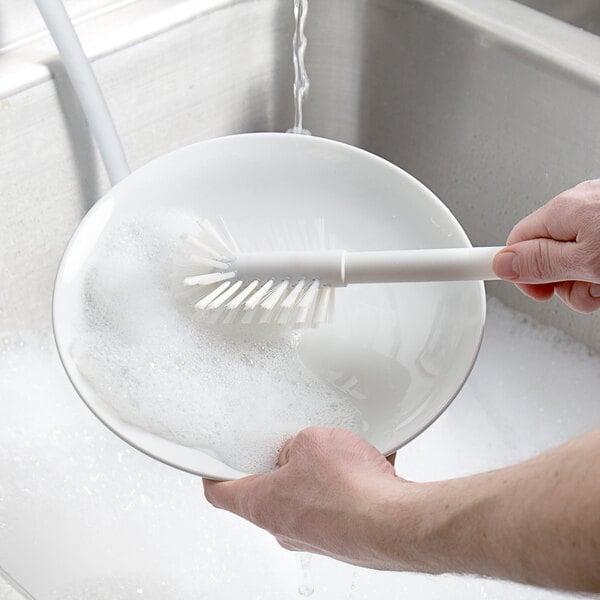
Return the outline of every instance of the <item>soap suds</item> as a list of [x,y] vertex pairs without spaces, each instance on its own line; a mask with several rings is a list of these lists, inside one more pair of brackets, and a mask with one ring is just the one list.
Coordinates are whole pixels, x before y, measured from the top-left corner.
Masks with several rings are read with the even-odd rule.
[[287,438],[310,425],[341,427],[361,432],[361,414],[351,399],[320,380],[304,366],[297,351],[298,333],[280,328],[263,330],[250,326],[221,326],[203,322],[193,310],[194,301],[187,296],[176,300],[173,264],[177,262],[177,242],[183,232],[195,223],[193,215],[172,211],[132,218],[126,214],[103,237],[89,262],[82,287],[83,311],[71,351],[80,371],[89,381],[98,395],[125,421],[164,438],[192,448],[208,448],[230,466],[245,472],[262,472],[274,468],[278,449]]
[[[130,448],[98,422],[77,396],[61,368],[50,333],[0,334],[0,564],[37,598],[155,598],[186,600],[260,597],[269,600],[295,596],[303,583],[294,554],[280,549],[271,537],[240,519],[211,507],[203,500],[201,481],[162,464]],[[600,405],[594,392],[600,385],[600,357],[553,328],[547,328],[491,299],[482,350],[473,374],[455,401],[433,426],[397,454],[398,474],[419,481],[443,479],[503,466],[527,457],[600,424]],[[423,575],[358,570],[354,579],[351,566],[314,556],[313,561],[314,597],[336,600],[393,596],[398,593],[427,600],[449,596],[470,600],[491,597],[536,600],[575,599],[576,595],[463,576],[430,577]]]

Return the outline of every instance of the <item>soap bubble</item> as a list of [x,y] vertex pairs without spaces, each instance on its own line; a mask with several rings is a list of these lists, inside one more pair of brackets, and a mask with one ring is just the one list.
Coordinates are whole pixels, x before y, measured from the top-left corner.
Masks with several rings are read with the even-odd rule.
[[177,241],[185,230],[195,223],[195,216],[184,211],[155,209],[152,213],[133,216],[124,211],[101,240],[87,264],[81,287],[82,311],[71,351],[79,369],[98,395],[126,422],[181,445],[199,449],[208,448],[230,466],[245,472],[262,472],[274,469],[278,450],[287,438],[310,425],[341,427],[359,432],[363,427],[360,411],[349,395],[335,390],[306,367],[297,351],[298,334],[290,330],[211,324],[201,320],[193,309],[194,300],[173,293],[178,253]]

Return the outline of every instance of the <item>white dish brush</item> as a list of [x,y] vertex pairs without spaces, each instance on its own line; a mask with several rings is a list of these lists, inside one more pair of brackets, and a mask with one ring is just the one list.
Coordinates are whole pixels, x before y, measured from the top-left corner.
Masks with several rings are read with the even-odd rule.
[[224,313],[224,322],[295,324],[302,326],[316,326],[331,319],[334,289],[352,284],[379,283],[461,281],[498,279],[492,267],[494,257],[504,247],[479,247],[353,252],[342,250],[245,252],[240,250],[223,221],[221,233],[210,220],[202,220],[198,235],[188,235],[183,238],[193,250],[188,259],[195,273],[184,278],[183,285],[207,288],[194,306],[198,311],[213,311],[219,309]]

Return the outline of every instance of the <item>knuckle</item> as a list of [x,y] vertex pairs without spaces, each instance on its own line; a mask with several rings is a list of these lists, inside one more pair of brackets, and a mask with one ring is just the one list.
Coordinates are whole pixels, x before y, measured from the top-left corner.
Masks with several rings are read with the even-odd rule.
[[590,180],[585,180],[581,182],[574,187],[587,191],[595,191],[600,192],[600,179],[588,179]]
[[552,208],[555,210],[562,210],[568,207],[572,203],[574,195],[574,191],[568,190],[563,192],[552,199],[548,204]]
[[295,440],[295,444],[300,451],[304,453],[309,453],[311,454],[318,450],[324,443],[326,443],[330,436],[330,432],[327,428],[312,426],[300,431]]
[[593,187],[597,185],[597,184],[596,180],[584,180],[576,185],[575,188],[583,190],[588,190]]
[[563,219],[574,210],[574,207],[579,204],[583,190],[578,190],[576,187],[560,194],[551,200],[547,205],[546,220],[551,221],[557,221]]
[[594,180],[589,180],[582,182],[573,188],[574,192],[573,199],[578,201],[579,206],[584,210],[590,207],[596,208],[600,202],[600,182],[599,178]]
[[313,440],[318,438],[322,435],[324,428],[316,426],[311,426],[304,429],[298,434],[298,438],[304,441],[309,440]]

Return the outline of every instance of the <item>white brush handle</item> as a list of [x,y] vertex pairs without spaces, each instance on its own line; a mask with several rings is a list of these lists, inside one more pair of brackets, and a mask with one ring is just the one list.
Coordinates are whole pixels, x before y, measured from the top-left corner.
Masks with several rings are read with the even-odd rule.
[[475,248],[420,249],[410,250],[362,252],[348,252],[339,250],[304,252],[269,252],[240,254],[232,265],[230,276],[247,281],[287,280],[292,281],[319,279],[323,285],[338,287],[359,283],[375,283],[485,280],[498,279],[492,268],[493,258],[503,247],[481,247]]
[[346,253],[345,258],[344,279],[346,284],[361,283],[396,282],[457,281],[480,280],[493,280],[498,279],[492,267],[494,257],[503,247],[475,247],[473,248],[424,249],[395,251],[360,252]]

